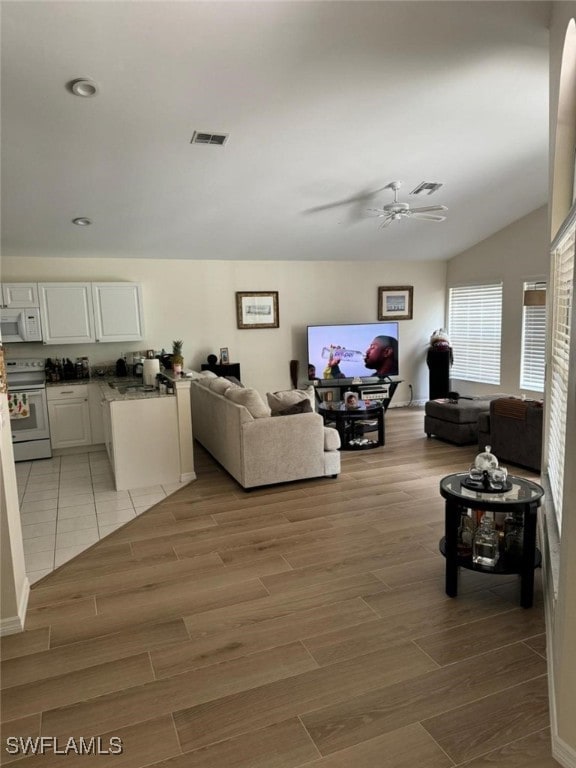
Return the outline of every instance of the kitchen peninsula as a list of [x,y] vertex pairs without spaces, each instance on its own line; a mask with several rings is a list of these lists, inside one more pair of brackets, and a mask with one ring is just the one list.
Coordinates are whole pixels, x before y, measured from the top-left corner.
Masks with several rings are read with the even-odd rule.
[[155,392],[131,391],[122,392],[105,384],[101,386],[105,442],[114,475],[117,491],[159,484],[190,481],[195,479],[192,442],[192,429],[190,399],[190,380],[178,379],[165,375],[174,385],[174,394],[165,395]]
[[[90,409],[93,437],[89,442],[104,442],[110,461],[117,491],[157,485],[191,481],[197,479],[194,470],[190,397],[190,379],[172,377],[168,371],[164,377],[173,384],[174,393],[162,394],[157,390],[147,391],[139,380],[104,377],[99,379],[51,384],[47,386],[51,424],[53,428],[53,448],[66,448],[67,411],[77,402],[85,403],[85,413]],[[88,394],[81,396],[85,386]],[[96,438],[95,431],[101,436]]]

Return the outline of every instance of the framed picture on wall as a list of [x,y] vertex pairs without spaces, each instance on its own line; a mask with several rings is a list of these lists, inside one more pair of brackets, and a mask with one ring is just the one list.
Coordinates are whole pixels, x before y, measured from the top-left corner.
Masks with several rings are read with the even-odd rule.
[[279,316],[278,291],[263,291],[261,292],[236,292],[237,326],[240,329],[252,329],[275,328],[279,328]]
[[387,286],[378,288],[378,320],[401,320],[412,319],[413,315],[413,286]]

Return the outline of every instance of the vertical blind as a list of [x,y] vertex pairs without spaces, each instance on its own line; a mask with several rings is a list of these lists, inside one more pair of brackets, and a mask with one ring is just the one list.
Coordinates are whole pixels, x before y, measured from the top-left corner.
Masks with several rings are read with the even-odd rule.
[[449,290],[449,333],[454,359],[450,376],[459,379],[500,385],[501,340],[502,284],[497,284],[454,287]]
[[543,392],[544,388],[545,368],[546,321],[546,308],[545,304],[546,290],[546,284],[542,282],[524,283],[524,296],[520,384],[521,388],[539,392]]
[[561,529],[563,494],[568,387],[568,382],[570,367],[570,338],[574,269],[575,228],[573,224],[552,252],[552,290],[553,300],[551,338],[551,354],[549,384],[550,388],[550,408],[547,442],[547,473],[559,530]]

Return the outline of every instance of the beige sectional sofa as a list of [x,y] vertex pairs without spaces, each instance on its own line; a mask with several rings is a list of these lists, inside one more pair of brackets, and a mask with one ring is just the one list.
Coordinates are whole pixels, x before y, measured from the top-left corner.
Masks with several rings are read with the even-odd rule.
[[249,488],[309,478],[328,476],[335,477],[340,472],[340,439],[336,430],[324,427],[322,416],[312,412],[289,415],[272,415],[269,407],[255,390],[240,388],[219,377],[201,377],[192,381],[191,392],[193,436],[244,488]]

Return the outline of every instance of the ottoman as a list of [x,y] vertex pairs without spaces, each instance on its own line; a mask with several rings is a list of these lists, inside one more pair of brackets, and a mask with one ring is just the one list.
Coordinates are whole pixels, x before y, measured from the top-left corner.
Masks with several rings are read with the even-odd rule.
[[481,414],[488,414],[491,400],[503,395],[476,396],[472,399],[459,399],[456,403],[444,399],[427,401],[425,405],[425,415],[424,428],[428,438],[432,435],[459,445],[475,443],[478,438],[478,419]]

